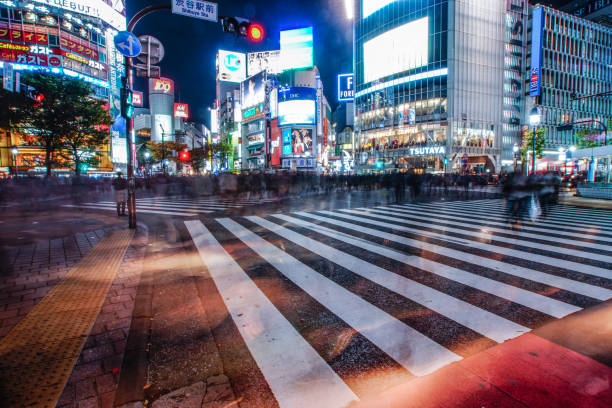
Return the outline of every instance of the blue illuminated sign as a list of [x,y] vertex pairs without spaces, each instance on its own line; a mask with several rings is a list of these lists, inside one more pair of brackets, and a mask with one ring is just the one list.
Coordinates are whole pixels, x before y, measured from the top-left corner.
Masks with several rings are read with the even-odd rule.
[[282,132],[283,155],[289,155],[292,153],[291,140],[291,136],[292,130],[290,129],[283,129]]
[[141,44],[139,40],[135,35],[130,32],[126,31],[119,31],[114,37],[114,44],[118,51],[122,54],[128,57],[134,57],[138,56],[141,52]]
[[[86,82],[105,88],[109,88],[109,83],[95,78],[90,77],[80,73],[70,70],[66,68],[38,66],[34,65],[21,64],[17,64],[13,63],[12,65],[15,70],[33,71],[37,71],[56,74],[63,74],[72,77],[77,78]],[[3,62],[0,62],[0,68],[3,67]]]
[[316,90],[313,88],[299,87],[285,87],[279,88],[278,95],[278,121],[280,126],[298,124],[311,125],[316,123]]
[[530,96],[535,97],[540,95],[541,87],[541,68],[542,46],[542,40],[544,16],[544,12],[543,7],[536,7],[533,12],[532,25],[532,37],[531,60],[530,83]]
[[338,75],[338,101],[351,101],[355,98],[354,83],[354,76],[351,72],[351,74],[342,74]]

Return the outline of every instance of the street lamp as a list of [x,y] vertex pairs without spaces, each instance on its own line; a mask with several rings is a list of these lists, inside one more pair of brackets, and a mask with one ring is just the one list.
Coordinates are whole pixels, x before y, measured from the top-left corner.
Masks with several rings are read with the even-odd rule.
[[149,151],[145,151],[144,155],[145,159],[146,167],[146,174],[148,175],[150,172],[150,160],[151,154]]
[[12,153],[15,176],[17,176],[18,172],[16,157],[19,152],[17,146],[12,146],[11,149],[11,153]]
[[535,174],[536,147],[536,138],[537,128],[540,124],[542,115],[541,110],[538,106],[534,106],[530,112],[529,118],[530,124],[533,128],[533,142],[532,146],[533,150],[532,167],[532,174]]
[[518,158],[519,147],[517,143],[515,143],[513,147],[514,166],[514,173],[516,173],[517,162]]

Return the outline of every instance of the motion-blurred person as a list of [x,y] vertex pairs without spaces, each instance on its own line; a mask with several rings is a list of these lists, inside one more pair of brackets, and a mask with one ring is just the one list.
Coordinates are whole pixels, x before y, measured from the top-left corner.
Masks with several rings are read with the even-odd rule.
[[117,177],[113,180],[112,185],[114,190],[114,194],[115,200],[117,207],[117,212],[118,216],[125,216],[126,205],[127,199],[127,190],[128,184],[127,180],[123,177],[121,172],[117,172]]

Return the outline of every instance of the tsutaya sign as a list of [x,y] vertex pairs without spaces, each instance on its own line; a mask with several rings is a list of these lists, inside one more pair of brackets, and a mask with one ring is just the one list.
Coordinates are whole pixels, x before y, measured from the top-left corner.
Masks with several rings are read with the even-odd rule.
[[445,154],[446,153],[445,148],[445,146],[430,146],[432,147],[410,148],[409,150],[409,154],[414,156],[437,155]]

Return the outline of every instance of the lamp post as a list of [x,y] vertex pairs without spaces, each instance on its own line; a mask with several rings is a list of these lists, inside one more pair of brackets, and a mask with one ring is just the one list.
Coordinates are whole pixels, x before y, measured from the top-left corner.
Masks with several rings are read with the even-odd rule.
[[147,150],[144,154],[146,164],[147,176],[150,172],[150,160],[151,153],[148,151]]
[[514,173],[516,173],[517,162],[518,158],[519,147],[517,143],[515,143],[513,147],[514,168]]
[[11,149],[12,156],[15,175],[16,177],[18,174],[18,170],[16,157],[19,151],[17,147],[18,146],[12,146]]
[[162,138],[161,139],[162,159],[162,171],[164,175],[166,174],[165,159],[164,137],[164,134],[165,132],[162,124],[160,123],[159,125],[161,129],[162,133],[161,134]]
[[541,110],[538,106],[534,106],[530,112],[529,120],[532,127],[533,127],[532,154],[532,174],[535,174],[535,170],[536,168],[535,164],[536,158],[536,146],[537,128],[541,122]]

